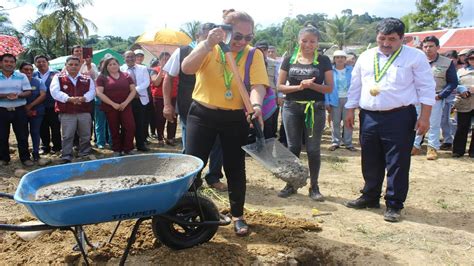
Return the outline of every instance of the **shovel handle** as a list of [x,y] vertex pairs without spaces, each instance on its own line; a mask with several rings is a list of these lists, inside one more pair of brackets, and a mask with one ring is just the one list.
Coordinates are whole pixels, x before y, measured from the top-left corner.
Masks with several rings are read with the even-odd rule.
[[237,83],[239,92],[243,101],[245,109],[249,115],[253,114],[254,112],[250,99],[249,95],[240,75],[232,53],[229,48],[225,43],[221,42],[220,41],[219,45],[224,53],[225,55],[226,60],[228,63],[230,67],[233,74],[234,78]]
[[259,139],[264,139],[264,136],[263,131],[260,124],[258,120],[258,118],[252,118],[251,121],[253,126],[255,130],[256,138]]

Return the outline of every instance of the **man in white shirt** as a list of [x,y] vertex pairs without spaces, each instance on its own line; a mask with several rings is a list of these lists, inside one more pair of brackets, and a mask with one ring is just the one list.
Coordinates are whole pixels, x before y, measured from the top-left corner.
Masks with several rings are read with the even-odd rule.
[[65,70],[53,78],[50,88],[51,95],[55,100],[55,110],[59,115],[59,119],[61,124],[62,140],[62,154],[60,163],[68,163],[72,161],[73,157],[73,144],[76,131],[79,138],[79,151],[78,156],[83,157],[89,155],[91,148],[91,127],[92,123],[91,118],[92,104],[95,94],[95,86],[94,82],[90,77],[79,73],[80,67],[80,58],[72,56],[66,59]]
[[129,74],[134,81],[136,86],[137,96],[132,102],[132,108],[134,116],[136,129],[135,137],[136,143],[136,147],[138,151],[149,151],[145,144],[145,108],[149,101],[149,97],[147,89],[150,84],[150,76],[147,67],[142,65],[136,64],[136,57],[134,51],[126,51],[124,54],[126,64],[125,64],[120,67],[120,71],[129,73]]
[[[381,21],[377,27],[377,42],[378,46],[363,53],[359,58],[352,73],[351,85],[348,92],[348,100],[345,106],[347,110],[346,122],[348,126],[352,127],[354,123],[354,110],[360,107],[360,137],[362,161],[362,171],[365,182],[362,194],[358,199],[347,202],[345,206],[356,209],[369,208],[378,208],[385,171],[387,171],[387,188],[385,193],[386,209],[383,219],[390,222],[399,222],[400,214],[407,196],[411,151],[413,144],[415,133],[422,135],[429,129],[429,119],[432,106],[435,102],[435,84],[430,66],[423,52],[417,49],[402,45],[405,26],[401,20],[393,18],[388,18]],[[421,112],[418,120],[414,105],[421,103]]]

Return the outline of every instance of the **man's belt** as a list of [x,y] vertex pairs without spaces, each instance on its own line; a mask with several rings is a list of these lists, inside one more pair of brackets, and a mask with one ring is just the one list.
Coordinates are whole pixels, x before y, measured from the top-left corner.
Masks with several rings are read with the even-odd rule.
[[409,108],[413,107],[413,105],[409,105],[407,106],[403,106],[395,108],[388,110],[375,111],[364,109],[362,110],[369,112],[379,113],[383,114],[387,113],[391,113],[403,110]]

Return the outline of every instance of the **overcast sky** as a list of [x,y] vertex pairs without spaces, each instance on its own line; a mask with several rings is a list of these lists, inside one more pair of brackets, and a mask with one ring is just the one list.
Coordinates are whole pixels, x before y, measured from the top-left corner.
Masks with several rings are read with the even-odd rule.
[[[324,1],[318,0],[284,0],[280,1],[238,0],[233,3],[229,1],[222,1],[196,0],[190,1],[184,0],[164,1],[142,0],[114,0],[110,1],[100,0],[94,0],[94,7],[86,7],[80,10],[84,17],[94,22],[99,30],[90,34],[121,36],[125,38],[139,35],[146,31],[167,27],[175,29],[179,29],[185,22],[195,21],[220,23],[223,9],[232,8],[245,11],[253,17],[256,23],[264,27],[282,22],[285,17],[294,17],[299,14],[326,13],[330,18],[338,14],[345,9],[352,9],[353,14],[362,14],[366,12],[381,17],[399,17],[409,12],[415,11],[415,0],[328,0]],[[20,31],[26,21],[37,17],[36,8],[41,1],[25,1],[15,8],[16,4],[8,0],[1,3],[6,9],[14,26]],[[461,0],[463,7],[463,13],[460,19],[461,26],[474,26],[474,0]]]

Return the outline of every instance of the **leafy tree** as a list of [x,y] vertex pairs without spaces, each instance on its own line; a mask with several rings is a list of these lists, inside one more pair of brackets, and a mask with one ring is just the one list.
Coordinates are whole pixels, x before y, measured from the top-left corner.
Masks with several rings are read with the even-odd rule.
[[355,36],[363,31],[362,29],[356,26],[356,19],[346,16],[339,17],[336,15],[334,19],[331,20],[324,23],[324,31],[322,34],[325,40],[333,43],[338,46],[339,49],[343,49],[343,47],[347,45]]
[[20,37],[20,33],[14,28],[10,21],[8,13],[6,13],[0,10],[0,31],[2,34],[13,35],[19,37]]
[[413,19],[417,30],[433,30],[443,28],[455,27],[459,25],[459,17],[461,13],[462,7],[460,0],[417,0],[416,5],[417,10],[418,11],[409,16]]
[[56,43],[63,43],[64,45],[63,49],[65,54],[68,54],[73,36],[78,36],[81,40],[89,36],[89,27],[95,30],[97,29],[96,25],[89,20],[83,17],[79,11],[83,7],[87,5],[92,5],[93,1],[91,0],[80,0],[76,1],[72,0],[49,0],[39,4],[38,7],[39,11],[53,10],[50,14],[44,15],[39,22],[38,29],[39,31],[46,32],[53,30],[52,36]]
[[184,24],[182,28],[180,28],[180,31],[187,34],[192,40],[196,40],[196,34],[198,33],[199,29],[201,26],[201,22],[197,21],[192,21]]
[[301,28],[301,26],[298,22],[298,20],[289,18],[285,18],[282,28],[283,36],[282,41],[280,45],[280,50],[284,51],[288,53],[292,53],[298,41],[298,34]]
[[310,24],[319,29],[322,29],[324,25],[324,22],[328,20],[327,15],[328,14],[320,13],[315,13],[313,14],[301,15],[301,14],[296,16],[297,23],[301,26],[305,26],[308,24]]

